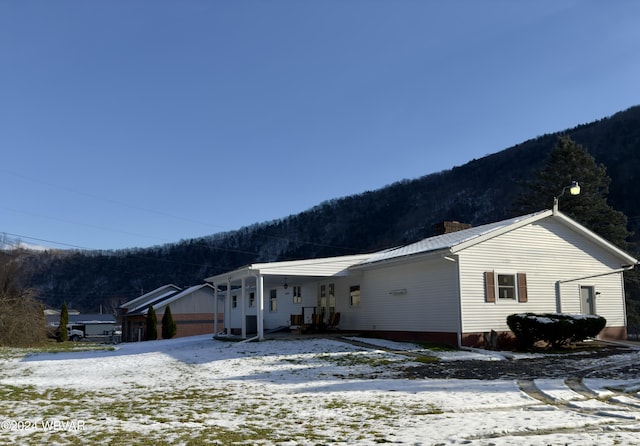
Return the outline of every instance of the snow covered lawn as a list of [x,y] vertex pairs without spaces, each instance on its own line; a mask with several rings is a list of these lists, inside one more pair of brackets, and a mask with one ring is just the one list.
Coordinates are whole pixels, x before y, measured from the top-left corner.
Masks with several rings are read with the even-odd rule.
[[[274,340],[257,343],[234,343],[218,341],[206,336],[119,345],[115,350],[37,354],[24,357],[1,354],[0,444],[216,444],[313,445],[326,444],[363,445],[385,443],[420,445],[447,444],[519,445],[578,444],[640,444],[640,401],[637,380],[584,380],[594,393],[593,399],[570,390],[561,379],[538,380],[539,391],[548,392],[549,402],[544,402],[523,391],[516,381],[403,379],[402,370],[417,364],[410,356],[386,352],[381,348],[420,349],[418,346],[380,341],[379,348],[364,348],[333,339]],[[443,355],[449,360],[461,360],[478,354],[455,352]]]

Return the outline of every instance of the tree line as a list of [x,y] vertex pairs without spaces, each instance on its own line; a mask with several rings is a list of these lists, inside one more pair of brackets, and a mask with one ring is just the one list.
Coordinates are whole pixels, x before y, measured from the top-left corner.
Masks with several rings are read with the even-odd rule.
[[[633,175],[640,170],[640,107],[635,107],[610,117],[555,134],[543,135],[510,148],[444,171],[409,180],[402,180],[377,190],[326,201],[301,213],[219,234],[154,247],[112,251],[48,251],[40,254],[16,249],[10,255],[20,266],[19,285],[34,291],[45,305],[59,308],[63,301],[84,312],[111,309],[147,291],[169,283],[185,286],[201,283],[203,278],[251,263],[364,253],[413,242],[435,234],[434,225],[448,219],[478,225],[552,207],[554,198],[571,181],[579,181],[583,192],[578,197],[561,197],[561,211],[638,257],[637,245],[640,235],[640,184]],[[635,314],[640,297],[638,273],[628,274],[629,309]]]

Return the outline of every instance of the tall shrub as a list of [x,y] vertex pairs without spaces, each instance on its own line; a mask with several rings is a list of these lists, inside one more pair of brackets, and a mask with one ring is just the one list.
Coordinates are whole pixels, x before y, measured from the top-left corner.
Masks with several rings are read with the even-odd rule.
[[173,319],[171,311],[169,306],[167,306],[163,315],[162,322],[162,339],[171,339],[176,335],[177,329],[176,323]]
[[157,330],[157,317],[155,311],[152,306],[149,306],[147,314],[146,325],[146,340],[156,340],[158,335]]
[[58,340],[61,342],[67,341],[68,337],[67,326],[69,322],[68,308],[65,300],[62,306],[59,323],[58,330]]

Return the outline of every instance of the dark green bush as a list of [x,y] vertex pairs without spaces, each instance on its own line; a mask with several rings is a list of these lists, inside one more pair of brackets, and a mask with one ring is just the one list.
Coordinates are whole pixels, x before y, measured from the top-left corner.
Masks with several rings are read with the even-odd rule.
[[606,326],[606,319],[596,315],[549,313],[540,314],[528,313],[511,314],[507,318],[507,324],[516,337],[521,349],[530,349],[537,341],[542,341],[552,347],[559,347],[594,337]]
[[156,340],[158,335],[157,330],[157,317],[154,308],[150,305],[148,309],[146,321],[146,331],[145,335],[147,340]]
[[177,331],[177,325],[172,316],[171,310],[169,306],[167,306],[164,313],[162,318],[161,333],[163,339],[171,339],[176,335]]

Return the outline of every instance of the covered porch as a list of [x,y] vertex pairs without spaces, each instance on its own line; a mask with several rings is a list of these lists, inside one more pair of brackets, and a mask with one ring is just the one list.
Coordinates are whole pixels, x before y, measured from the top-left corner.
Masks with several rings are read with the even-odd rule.
[[[307,327],[318,327],[336,322],[335,294],[332,295],[333,283],[340,278],[360,273],[349,271],[350,267],[370,257],[369,254],[329,258],[253,264],[225,273],[209,277],[204,280],[214,286],[216,307],[220,298],[223,306],[225,335],[237,335],[244,339],[253,334],[259,340],[264,340],[267,332]],[[215,321],[214,332],[219,334],[217,321]],[[216,313],[222,309],[214,308]]]

